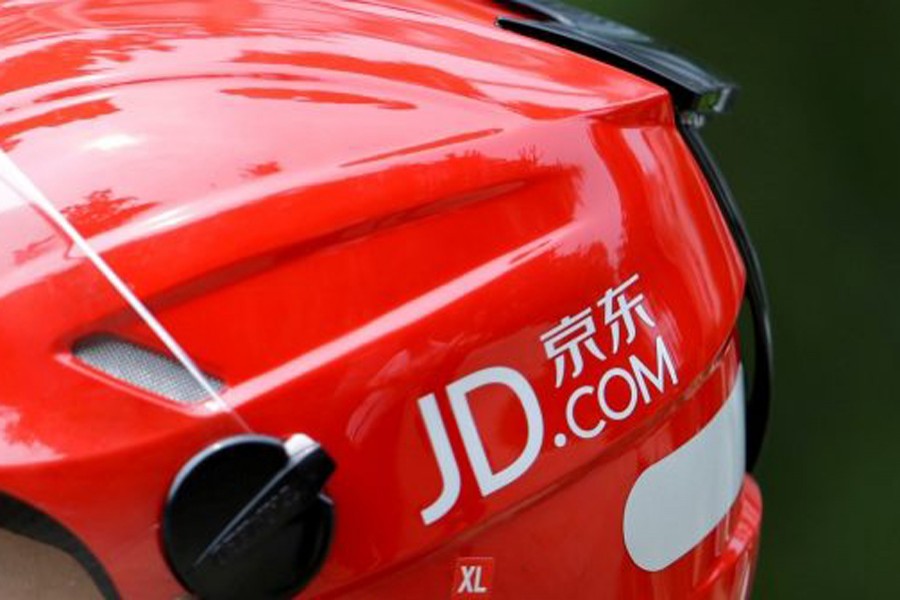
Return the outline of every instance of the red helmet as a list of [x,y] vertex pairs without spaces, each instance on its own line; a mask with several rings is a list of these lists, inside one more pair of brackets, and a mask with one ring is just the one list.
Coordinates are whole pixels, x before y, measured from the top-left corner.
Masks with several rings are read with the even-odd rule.
[[[0,341],[5,366],[0,381],[0,555],[5,559],[0,595],[168,599],[191,593],[204,598],[746,598],[754,566],[761,518],[760,492],[748,473],[758,453],[767,411],[771,362],[766,303],[759,267],[733,199],[697,133],[706,119],[727,108],[735,88],[633,30],[562,4],[529,0],[256,1],[9,0],[0,14]],[[746,394],[736,321],[746,299],[752,316],[752,382]]]

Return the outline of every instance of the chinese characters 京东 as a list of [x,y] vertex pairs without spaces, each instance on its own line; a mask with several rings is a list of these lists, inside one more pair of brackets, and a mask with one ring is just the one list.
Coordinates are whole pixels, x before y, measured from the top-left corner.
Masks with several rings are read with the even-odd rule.
[[[583,371],[585,358],[583,351],[599,361],[604,361],[607,357],[598,344],[596,338],[598,333],[592,309],[590,306],[573,316],[566,316],[554,327],[540,337],[548,359],[553,360],[556,374],[555,382],[557,389],[561,387],[567,375],[567,364],[571,365],[570,378],[577,378]],[[607,290],[596,304],[602,311],[603,326],[609,334],[611,355],[617,354],[623,345],[630,345],[636,337],[636,319],[644,323],[647,327],[654,328],[655,324],[644,305],[645,295],[635,288],[639,280],[639,274],[634,274],[621,284]]]

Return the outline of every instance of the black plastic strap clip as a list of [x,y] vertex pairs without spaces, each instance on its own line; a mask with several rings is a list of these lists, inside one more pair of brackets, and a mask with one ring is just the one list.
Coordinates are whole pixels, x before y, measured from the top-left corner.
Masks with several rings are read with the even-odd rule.
[[166,556],[174,573],[188,590],[207,600],[276,599],[293,597],[319,571],[329,548],[334,521],[332,501],[323,493],[323,487],[335,468],[335,463],[319,444],[302,434],[294,436],[285,443],[275,438],[257,435],[241,435],[223,440],[201,451],[184,466],[173,482],[164,511],[162,534]]

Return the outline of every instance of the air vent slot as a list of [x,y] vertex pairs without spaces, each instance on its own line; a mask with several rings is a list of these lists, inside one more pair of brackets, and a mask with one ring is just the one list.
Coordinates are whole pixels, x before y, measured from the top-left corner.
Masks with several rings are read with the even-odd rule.
[[[73,354],[78,360],[111,377],[170,400],[188,405],[198,403],[209,399],[209,394],[191,374],[188,370],[176,361],[158,352],[108,334],[99,334],[78,340],[73,349]],[[204,374],[211,388],[217,392],[225,388],[224,382],[218,378]]]

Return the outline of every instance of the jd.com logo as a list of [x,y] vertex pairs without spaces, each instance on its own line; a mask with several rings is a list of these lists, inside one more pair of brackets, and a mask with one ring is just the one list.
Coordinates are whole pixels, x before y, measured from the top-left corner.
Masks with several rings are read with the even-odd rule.
[[[446,388],[447,398],[480,492],[483,497],[493,494],[521,477],[534,464],[540,453],[544,438],[544,420],[540,403],[533,387],[521,373],[509,367],[497,366],[483,369],[450,383]],[[654,339],[655,356],[649,362],[652,368],[640,357],[632,353],[617,367],[606,369],[594,385],[581,385],[569,395],[565,407],[565,420],[569,431],[556,433],[553,439],[557,448],[566,445],[569,435],[585,440],[596,438],[612,423],[626,420],[634,413],[640,403],[649,404],[654,396],[665,393],[667,382],[678,385],[677,373],[664,339],[658,333]],[[584,367],[583,349],[596,361],[603,362],[632,344],[637,336],[637,323],[643,323],[644,329],[655,330],[657,326],[644,305],[644,295],[630,290],[640,279],[636,273],[619,286],[606,291],[596,305],[602,309],[603,323],[608,334],[608,344],[599,344],[592,306],[563,320],[540,338],[546,354],[556,368],[556,388],[561,388],[567,378],[577,381]],[[487,386],[503,386],[512,392],[525,416],[527,434],[525,445],[516,459],[496,472],[490,464],[470,406],[470,396],[474,391]],[[439,410],[435,393],[419,398],[418,404],[443,482],[441,494],[420,513],[424,523],[430,525],[445,516],[457,502],[461,486],[459,462],[450,444],[445,424]],[[580,402],[597,402],[600,417],[591,423],[579,422],[575,415]]]

